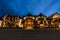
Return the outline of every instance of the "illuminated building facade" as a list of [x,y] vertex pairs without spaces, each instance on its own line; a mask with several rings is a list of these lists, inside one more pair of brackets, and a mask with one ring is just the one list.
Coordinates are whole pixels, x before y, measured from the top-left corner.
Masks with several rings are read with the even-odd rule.
[[3,21],[0,17],[0,27],[2,27],[3,23]]
[[5,16],[1,19],[0,20],[0,29],[1,27],[4,28],[16,28],[29,29],[42,28],[60,28],[60,14],[59,13],[55,13],[48,17],[47,17],[41,13],[38,15],[31,15],[29,12],[27,15],[22,18],[18,16],[15,14],[12,16],[11,16],[7,14],[5,14]]
[[7,13],[3,18],[3,26],[1,27],[10,27],[11,21],[10,22],[10,17]]
[[34,25],[34,17],[30,14],[29,14],[25,16],[24,18],[24,22],[23,25],[24,23],[24,28],[27,29],[33,29]]
[[42,28],[48,27],[48,23],[46,17],[46,16],[41,13],[36,17],[36,23],[37,27]]
[[52,26],[50,27],[60,27],[60,14],[59,13],[55,13],[50,16],[51,20],[51,24]]

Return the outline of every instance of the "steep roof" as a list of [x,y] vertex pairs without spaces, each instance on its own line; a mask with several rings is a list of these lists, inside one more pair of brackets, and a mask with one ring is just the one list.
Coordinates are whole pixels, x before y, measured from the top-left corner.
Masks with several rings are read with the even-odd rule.
[[37,16],[45,16],[45,17],[47,16],[43,15],[43,13],[41,13]]
[[53,17],[55,14],[60,15],[58,12],[55,12],[55,13],[49,16],[48,18]]
[[18,17],[15,13],[13,16],[14,17]]
[[32,16],[31,13],[29,13],[25,16]]

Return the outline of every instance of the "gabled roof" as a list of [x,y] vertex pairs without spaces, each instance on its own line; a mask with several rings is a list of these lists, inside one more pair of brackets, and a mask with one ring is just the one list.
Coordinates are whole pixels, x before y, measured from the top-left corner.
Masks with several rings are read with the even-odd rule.
[[13,17],[18,17],[17,14],[14,14]]
[[6,16],[6,15],[9,16],[11,15],[8,14],[3,15]]
[[60,15],[58,12],[56,12],[54,13],[48,17],[48,18],[52,17],[56,14]]
[[3,18],[6,17],[12,17],[8,14],[5,14],[3,17]]
[[29,13],[25,16],[32,16],[31,13]]
[[27,16],[32,16],[32,14],[30,13],[26,14],[28,15],[23,16],[23,18]]
[[37,16],[45,16],[45,17],[47,16],[43,15],[43,13],[41,13]]

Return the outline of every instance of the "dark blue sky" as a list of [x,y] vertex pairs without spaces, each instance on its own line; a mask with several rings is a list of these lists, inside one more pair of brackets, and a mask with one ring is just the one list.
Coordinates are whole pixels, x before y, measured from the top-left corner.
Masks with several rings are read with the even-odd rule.
[[60,0],[0,0],[0,17],[4,15],[6,13],[10,14],[11,15],[15,14],[14,13],[18,15],[18,16],[22,16],[21,17],[26,15],[27,13],[31,13],[33,15],[39,15],[37,14],[42,13],[47,16],[48,16],[56,12],[59,12],[60,14]]

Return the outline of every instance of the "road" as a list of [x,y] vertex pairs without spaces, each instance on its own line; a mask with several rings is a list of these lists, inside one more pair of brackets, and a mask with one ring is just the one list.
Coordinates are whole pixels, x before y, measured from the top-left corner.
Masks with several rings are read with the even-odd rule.
[[0,40],[56,40],[60,39],[60,30],[43,30],[45,29],[39,30],[26,30],[14,29],[0,29]]

